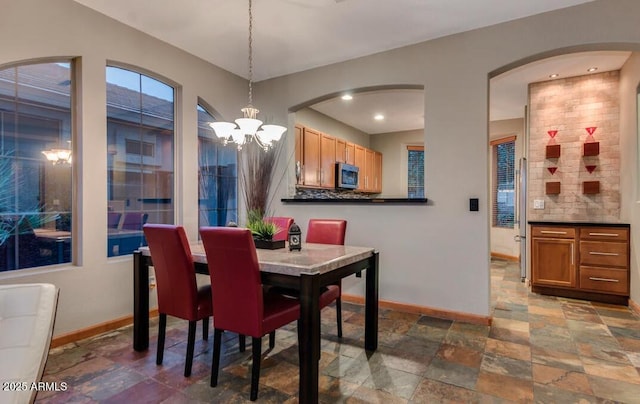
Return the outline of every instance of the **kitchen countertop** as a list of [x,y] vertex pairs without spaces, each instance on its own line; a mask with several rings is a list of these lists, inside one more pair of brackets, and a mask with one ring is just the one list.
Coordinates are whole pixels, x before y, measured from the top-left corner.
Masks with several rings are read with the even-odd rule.
[[581,226],[604,227],[623,227],[630,228],[630,223],[614,222],[597,222],[575,221],[528,221],[528,225],[549,226],[567,225],[576,226]]
[[285,198],[281,199],[281,202],[286,203],[311,203],[334,204],[385,204],[426,205],[429,199],[425,198],[388,198],[380,197],[378,198]]

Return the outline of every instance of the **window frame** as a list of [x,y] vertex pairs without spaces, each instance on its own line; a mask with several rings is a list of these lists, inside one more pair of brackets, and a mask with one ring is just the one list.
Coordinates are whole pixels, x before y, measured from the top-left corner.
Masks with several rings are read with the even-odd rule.
[[[515,165],[516,149],[516,145],[517,135],[511,135],[509,136],[503,137],[490,141],[492,160],[492,179],[491,194],[492,198],[491,211],[491,226],[495,228],[514,229],[516,225],[516,169]],[[511,214],[512,217],[510,226],[499,223],[498,214],[500,209],[498,205],[499,177],[498,147],[511,143],[512,145],[513,154],[512,155],[511,174],[510,178],[513,185],[511,189],[512,194],[513,206]]]

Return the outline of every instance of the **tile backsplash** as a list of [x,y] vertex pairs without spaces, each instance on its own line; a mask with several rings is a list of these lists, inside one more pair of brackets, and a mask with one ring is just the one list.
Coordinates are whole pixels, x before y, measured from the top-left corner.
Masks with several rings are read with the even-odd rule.
[[[529,84],[529,185],[528,220],[576,221],[611,222],[619,221],[620,211],[619,88],[619,71],[601,73]],[[583,156],[584,142],[599,142],[599,154],[590,156]],[[599,193],[583,193],[583,183],[599,181]],[[546,146],[552,144],[560,145],[560,157],[547,157]],[[547,195],[547,184],[551,182],[560,182],[560,193]],[[543,199],[544,209],[533,209],[534,201]],[[591,137],[585,128],[596,128]],[[558,131],[553,139],[548,131]],[[549,189],[558,188],[550,185]]]

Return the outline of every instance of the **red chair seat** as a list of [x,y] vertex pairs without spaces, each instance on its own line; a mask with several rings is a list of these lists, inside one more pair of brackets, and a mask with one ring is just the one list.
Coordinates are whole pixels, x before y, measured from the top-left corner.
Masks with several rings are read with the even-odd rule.
[[265,330],[269,330],[267,333],[283,326],[297,320],[300,316],[300,309],[299,300],[289,297],[284,296],[275,292],[269,291],[264,296],[264,317],[263,322]]

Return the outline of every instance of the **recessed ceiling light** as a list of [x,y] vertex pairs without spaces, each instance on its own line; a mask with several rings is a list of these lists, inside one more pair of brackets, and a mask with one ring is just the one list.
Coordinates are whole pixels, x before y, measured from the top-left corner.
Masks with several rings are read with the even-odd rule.
[[550,75],[549,74],[549,78],[555,78],[559,77],[559,74],[555,73]]
[[594,72],[598,70],[598,68],[596,67],[592,67],[588,69],[587,68],[587,72]]
[[384,115],[380,114],[376,114],[374,117],[374,119],[380,121],[385,119]]
[[352,95],[348,94],[346,94],[341,97],[342,99],[343,100],[348,101],[353,99]]

